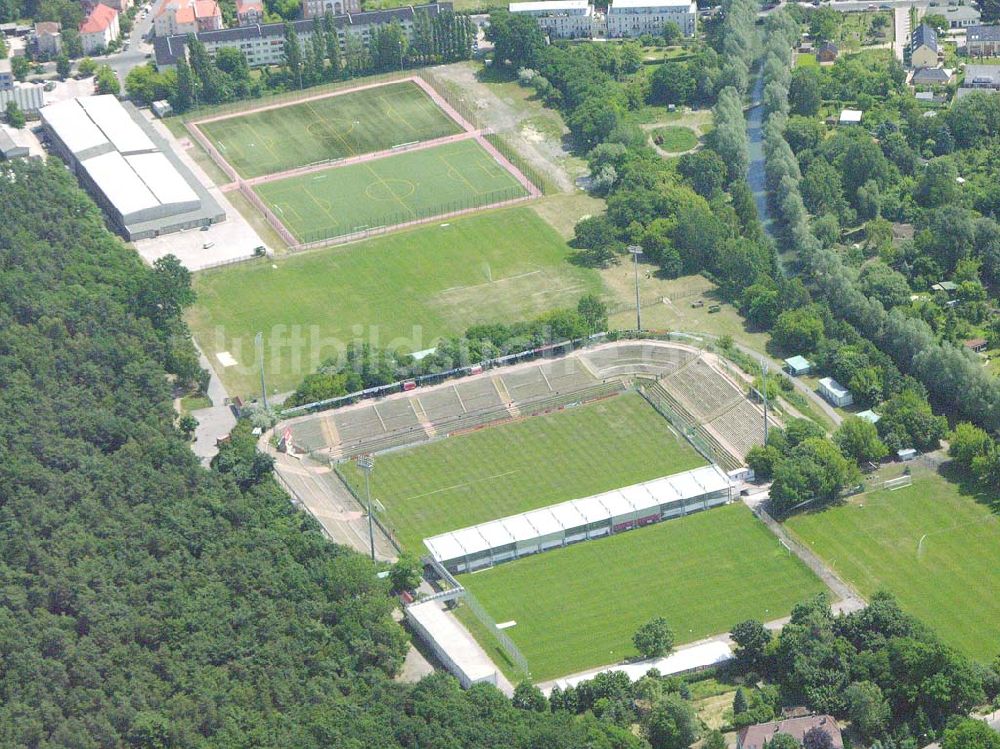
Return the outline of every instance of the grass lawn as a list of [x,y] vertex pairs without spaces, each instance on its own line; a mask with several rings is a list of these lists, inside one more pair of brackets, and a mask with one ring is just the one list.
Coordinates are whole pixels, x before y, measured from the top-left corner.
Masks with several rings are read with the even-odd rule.
[[623,660],[636,655],[631,640],[636,629],[654,616],[664,616],[674,630],[678,645],[726,631],[737,622],[751,617],[766,621],[787,615],[794,604],[823,590],[823,585],[796,557],[788,555],[766,528],[743,504],[737,503],[607,538],[580,543],[458,578],[498,622],[513,620],[518,624],[505,630],[523,652],[536,682]]
[[[422,540],[433,535],[552,504],[626,486],[704,465],[704,460],[670,429],[668,422],[638,395],[630,392],[611,399],[546,415],[541,415],[381,456],[372,478],[372,493],[385,507],[389,522],[396,530],[404,547],[417,553],[425,553]],[[363,487],[363,477],[353,463],[341,466],[344,473],[355,486]]]
[[[195,274],[193,282],[198,299],[187,317],[197,340],[233,396],[257,392],[259,375],[255,367],[254,335],[263,330],[268,386],[282,392],[294,389],[302,378],[349,341],[359,337],[416,351],[429,348],[439,336],[459,334],[472,324],[530,318],[551,309],[575,305],[582,294],[604,291],[598,272],[568,263],[573,252],[559,235],[528,206],[491,211],[339,247],[260,262],[238,264]],[[227,350],[239,364],[221,368],[216,354]]]
[[238,115],[202,124],[200,128],[241,176],[247,178],[276,173],[316,162],[383,150],[399,144],[430,139],[460,132],[460,128],[413,82],[397,82],[371,89],[338,95],[260,112]]
[[815,54],[807,53],[797,53],[795,57],[795,67],[801,67],[805,68],[810,67],[814,67],[818,68],[819,64]]
[[650,136],[655,144],[665,151],[676,153],[690,150],[698,146],[698,137],[693,131],[686,127],[680,126],[665,126],[651,131]]
[[366,228],[392,225],[466,208],[483,206],[523,196],[527,193],[517,180],[474,140],[469,139],[362,163],[338,167],[257,185],[254,189],[300,241],[309,242],[351,233]]
[[849,502],[823,511],[798,516],[786,521],[786,526],[866,596],[883,587],[896,595],[903,608],[936,629],[943,639],[968,655],[985,661],[993,658],[1000,650],[1000,523],[988,507],[963,494],[958,485],[930,472],[916,475],[912,486],[892,491],[880,490],[853,497]]

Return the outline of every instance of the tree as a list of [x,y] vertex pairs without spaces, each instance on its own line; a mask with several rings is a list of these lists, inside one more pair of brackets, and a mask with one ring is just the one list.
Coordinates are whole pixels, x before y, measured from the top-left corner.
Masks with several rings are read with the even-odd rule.
[[660,699],[654,706],[646,720],[645,735],[652,749],[687,749],[698,737],[698,726],[697,717],[691,705],[677,694],[668,694]]
[[5,117],[6,121],[11,127],[20,129],[25,127],[26,122],[25,117],[18,104],[14,99],[10,99],[7,103],[5,109]]
[[958,171],[950,159],[940,158],[929,161],[921,174],[914,192],[914,197],[919,204],[928,208],[935,208],[954,203],[959,195],[958,178]]
[[713,729],[705,736],[700,749],[727,749],[727,744],[723,733],[717,729]]
[[1000,749],[1000,734],[992,729],[983,721],[971,719],[964,719],[945,731],[941,744],[941,749]]
[[171,102],[173,109],[180,113],[188,111],[196,103],[197,85],[190,66],[185,58],[181,56],[176,65],[177,79],[177,85],[176,92]]
[[921,24],[929,26],[940,34],[950,28],[950,25],[945,16],[939,13],[927,13],[921,20]]
[[820,7],[810,13],[809,20],[809,26],[810,34],[818,40],[823,41],[829,41],[836,38],[840,27],[843,22],[843,17],[841,13],[830,7]]
[[[324,17],[323,28],[326,47],[326,56],[329,61],[328,76],[329,80],[338,80],[341,76],[342,70],[340,46],[338,33],[332,12],[327,11]],[[427,18],[424,14],[417,14],[414,19],[417,26]]]
[[584,219],[576,224],[572,246],[580,249],[587,250],[586,256],[588,264],[596,266],[606,266],[619,254],[624,251],[625,244],[618,238],[616,227],[606,216],[593,216]]
[[107,95],[118,95],[120,92],[120,83],[116,74],[108,65],[103,65],[98,68],[95,80],[97,93]]
[[747,712],[749,708],[749,704],[744,687],[738,687],[734,696],[732,708],[735,717]]
[[588,294],[581,297],[577,306],[577,310],[584,320],[590,333],[596,333],[606,331],[608,323],[608,311],[607,306],[596,294]]
[[837,446],[831,441],[821,438],[809,438],[794,448],[786,458],[776,468],[770,494],[771,501],[779,512],[788,512],[807,501],[831,501],[837,499],[844,488],[860,481],[860,474],[856,466],[845,458]]
[[26,57],[22,56],[13,56],[10,60],[11,71],[15,79],[22,82],[26,80],[30,72],[31,65]]
[[[677,166],[678,171],[688,182],[694,191],[706,199],[710,199],[722,191],[726,184],[727,166],[719,154],[710,149],[704,149],[683,155],[679,158]],[[734,184],[745,184],[741,182]]]
[[778,317],[772,331],[772,341],[785,352],[801,354],[815,350],[824,334],[824,326],[823,321],[815,311],[809,308],[801,308],[783,311]]
[[820,726],[813,726],[804,734],[802,743],[803,749],[834,749],[834,742],[832,736]]
[[834,440],[844,454],[859,464],[876,463],[888,454],[888,448],[879,438],[876,426],[869,421],[853,416],[848,416],[834,434]]
[[739,623],[732,628],[731,635],[737,647],[736,654],[737,658],[748,668],[757,668],[763,662],[767,648],[772,639],[772,634],[759,620],[750,619]]
[[195,417],[190,414],[185,414],[178,420],[178,428],[188,441],[194,438],[195,431],[199,423]]
[[654,69],[650,79],[650,103],[665,105],[673,104],[678,106],[691,103],[697,87],[697,81],[694,71],[687,63],[679,62],[666,62]]
[[801,749],[801,746],[795,738],[789,734],[785,733],[776,733],[773,737],[767,744],[768,749]]
[[633,637],[633,644],[643,658],[651,658],[662,657],[670,653],[673,648],[675,635],[664,617],[655,617],[638,629]]
[[486,32],[487,39],[494,43],[495,60],[502,64],[506,61],[515,69],[524,68],[536,69],[545,46],[545,39],[535,19],[519,13],[513,14],[503,10],[497,10],[490,13],[490,22]]
[[788,91],[788,99],[792,114],[808,117],[814,117],[817,113],[822,102],[820,87],[819,75],[813,68],[804,67],[796,69],[792,76]]
[[985,430],[967,422],[959,422],[948,436],[949,447],[948,454],[957,460],[959,464],[970,469],[976,459],[987,454],[994,441]]
[[56,65],[57,76],[62,80],[64,80],[70,76],[72,67],[69,57],[64,53],[57,58]]
[[891,710],[888,702],[884,697],[881,688],[876,684],[869,681],[851,683],[845,694],[852,723],[861,733],[868,740],[879,737],[888,726],[891,715]]
[[763,446],[761,445],[755,445],[746,453],[746,460],[748,467],[754,471],[755,479],[761,481],[767,481],[771,479],[775,468],[782,459],[782,454],[777,448],[772,445]]
[[529,681],[525,680],[519,683],[515,689],[512,699],[513,706],[519,709],[536,712],[543,713],[548,711],[549,705],[548,701],[540,689]]
[[404,554],[391,566],[389,578],[394,592],[413,591],[419,586],[423,578],[423,570],[420,561],[412,555]]
[[78,63],[77,70],[81,77],[88,77],[94,75],[97,69],[97,63],[89,57],[85,57]]
[[299,39],[294,27],[291,23],[286,23],[284,30],[283,53],[283,61],[286,68],[291,79],[299,89],[303,87],[303,72],[302,49]]

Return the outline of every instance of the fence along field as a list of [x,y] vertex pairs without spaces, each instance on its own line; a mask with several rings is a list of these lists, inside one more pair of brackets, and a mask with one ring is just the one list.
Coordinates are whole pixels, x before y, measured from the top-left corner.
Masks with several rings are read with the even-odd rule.
[[[419,554],[426,552],[421,540],[437,534],[560,502],[614,489],[705,465],[705,461],[680,437],[672,431],[668,422],[634,392],[550,414],[535,416],[379,456],[372,477],[372,492],[385,509],[384,518],[406,550]],[[363,475],[352,462],[338,467],[357,492],[363,492]]]
[[247,179],[282,172],[306,165],[385,150],[406,143],[429,140],[459,133],[463,129],[435,104],[424,90],[411,81],[404,81],[324,97],[232,116],[206,120],[197,125],[241,177]]
[[[665,616],[674,630],[678,646],[725,631],[747,617],[767,621],[785,617],[796,603],[824,590],[823,584],[798,558],[788,554],[759,520],[740,502],[601,539],[591,540],[458,577],[458,581],[471,592],[495,621],[517,623],[504,631],[526,657],[533,680],[542,681],[609,664],[637,655],[631,641],[635,630],[654,616]],[[507,662],[492,639],[460,608],[460,615],[498,664]]]
[[307,243],[382,226],[391,226],[439,214],[485,206],[527,196],[525,189],[472,138],[384,158],[330,169],[257,185],[254,189],[299,241]]

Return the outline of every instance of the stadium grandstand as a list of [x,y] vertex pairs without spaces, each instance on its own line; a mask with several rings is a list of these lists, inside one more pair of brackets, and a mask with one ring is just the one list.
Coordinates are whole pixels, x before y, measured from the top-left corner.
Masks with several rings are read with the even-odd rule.
[[346,460],[359,454],[397,448],[515,418],[538,414],[620,393],[634,385],[711,461],[730,469],[740,466],[748,449],[764,440],[763,412],[698,349],[682,344],[657,341],[623,341],[576,351],[562,358],[541,360],[504,368],[489,369],[477,375],[296,418],[287,422],[298,452],[322,454],[333,461]]
[[61,101],[42,108],[39,113],[54,150],[78,177],[81,183],[103,209],[111,225],[127,239],[131,241],[210,224],[225,219],[225,213],[131,103],[122,104],[115,96],[103,95]]
[[469,572],[581,541],[599,538],[727,503],[732,499],[732,485],[725,472],[716,466],[711,465],[599,494],[561,503],[438,535],[424,540],[432,559],[453,574]]

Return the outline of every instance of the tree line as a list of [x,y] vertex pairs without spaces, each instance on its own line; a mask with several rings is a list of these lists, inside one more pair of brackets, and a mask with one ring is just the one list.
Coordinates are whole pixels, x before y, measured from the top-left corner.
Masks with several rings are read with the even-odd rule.
[[220,48],[212,59],[203,42],[190,34],[186,42],[187,56],[179,59],[174,70],[159,71],[153,63],[130,70],[124,86],[130,98],[145,102],[168,99],[176,112],[184,112],[196,107],[259,97],[268,93],[299,89],[354,77],[400,70],[409,66],[436,64],[469,59],[476,28],[468,16],[444,11],[433,16],[425,12],[415,12],[412,34],[409,38],[398,22],[375,26],[365,44],[359,34],[347,33],[341,42],[334,16],[328,12],[322,19],[315,18],[308,36],[300,35],[292,24],[285,24],[283,44],[283,64],[276,68],[262,68],[260,77],[252,75],[245,54],[237,47]]

